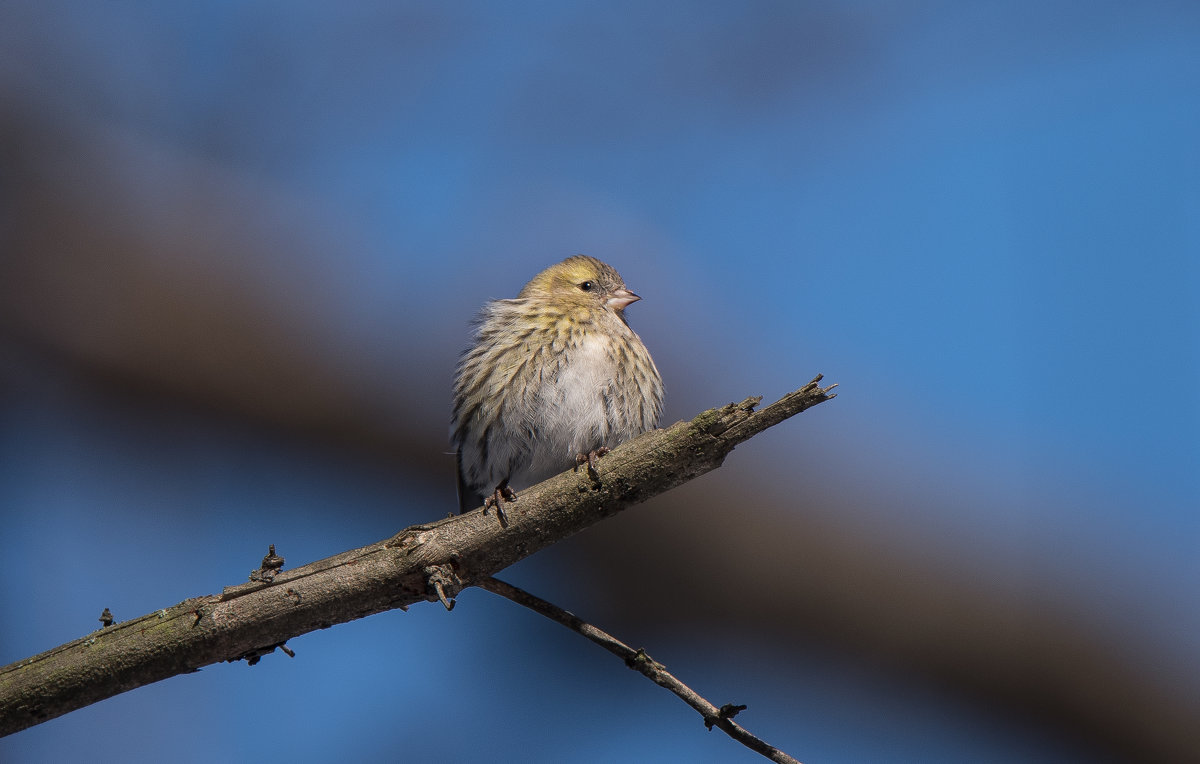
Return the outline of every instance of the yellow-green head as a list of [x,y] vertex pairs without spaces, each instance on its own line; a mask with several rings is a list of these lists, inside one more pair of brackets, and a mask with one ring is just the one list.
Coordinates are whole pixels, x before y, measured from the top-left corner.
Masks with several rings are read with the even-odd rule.
[[547,268],[530,280],[520,292],[518,298],[551,300],[561,307],[586,308],[594,309],[608,307],[620,314],[623,309],[640,297],[626,288],[622,279],[615,269],[594,257],[577,254]]

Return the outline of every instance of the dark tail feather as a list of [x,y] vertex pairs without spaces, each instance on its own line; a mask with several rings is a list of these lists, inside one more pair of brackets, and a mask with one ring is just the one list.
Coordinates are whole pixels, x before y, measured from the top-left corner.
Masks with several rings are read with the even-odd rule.
[[459,510],[460,514],[476,508],[482,505],[483,501],[482,497],[465,484],[463,477],[462,460],[461,451],[456,451],[456,458],[457,493],[459,504]]

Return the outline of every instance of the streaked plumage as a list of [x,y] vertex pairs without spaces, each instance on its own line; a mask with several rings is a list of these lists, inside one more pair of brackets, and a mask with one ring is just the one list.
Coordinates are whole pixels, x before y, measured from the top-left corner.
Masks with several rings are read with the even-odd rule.
[[509,484],[524,488],[575,465],[577,456],[616,445],[656,426],[662,409],[663,388],[661,378],[645,346],[624,319],[624,307],[640,298],[627,290],[617,271],[595,258],[579,254],[538,273],[515,298],[490,301],[480,313],[474,346],[462,356],[456,376],[451,437],[457,453],[461,512],[480,505],[480,496],[491,495],[499,502]]

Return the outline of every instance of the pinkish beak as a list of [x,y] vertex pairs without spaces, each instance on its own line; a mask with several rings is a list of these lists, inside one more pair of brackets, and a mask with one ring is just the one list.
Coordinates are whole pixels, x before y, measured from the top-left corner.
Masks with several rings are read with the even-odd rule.
[[616,310],[622,310],[630,304],[642,298],[623,287],[612,292],[606,303],[610,307]]

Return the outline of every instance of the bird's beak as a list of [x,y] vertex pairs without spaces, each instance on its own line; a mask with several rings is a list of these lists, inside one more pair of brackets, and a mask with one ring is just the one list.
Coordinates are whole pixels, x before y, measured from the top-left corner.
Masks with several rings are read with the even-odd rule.
[[606,304],[616,310],[622,310],[630,304],[642,298],[625,288],[623,287],[613,291],[608,299]]

